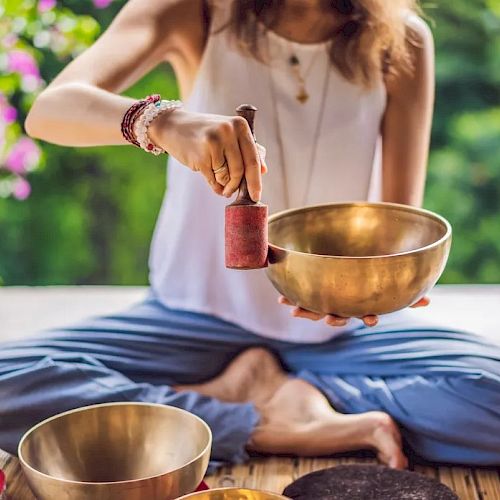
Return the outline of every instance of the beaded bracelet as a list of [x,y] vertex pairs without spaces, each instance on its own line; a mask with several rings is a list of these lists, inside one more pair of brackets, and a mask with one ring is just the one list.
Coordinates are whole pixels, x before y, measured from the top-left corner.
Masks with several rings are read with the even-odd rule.
[[179,101],[162,100],[147,104],[141,111],[134,124],[133,129],[136,139],[142,149],[155,155],[159,155],[165,152],[163,149],[155,145],[150,139],[148,135],[148,129],[152,121],[164,112],[173,110],[182,107],[182,103]]
[[0,468],[0,500],[7,500],[6,493],[6,480],[5,473]]
[[161,101],[161,96],[158,94],[154,94],[149,96],[142,100],[140,100],[133,104],[126,112],[122,120],[121,125],[121,131],[124,138],[129,142],[138,147],[140,147],[140,145],[136,138],[133,128],[135,122],[142,112],[149,104]]

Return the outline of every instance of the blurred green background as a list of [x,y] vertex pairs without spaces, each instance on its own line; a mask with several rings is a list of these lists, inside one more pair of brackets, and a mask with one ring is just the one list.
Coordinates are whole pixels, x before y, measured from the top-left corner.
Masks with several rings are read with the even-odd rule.
[[[23,201],[16,199],[5,188],[0,199],[0,276],[5,285],[88,284],[147,284],[147,261],[150,239],[163,194],[165,182],[165,159],[153,157],[133,148],[70,149],[40,143],[42,154],[40,165],[27,176],[31,185],[31,195]],[[441,283],[500,283],[500,0],[454,0],[423,6],[434,33],[437,53],[437,98],[425,206],[446,216],[454,227],[454,243],[448,266]],[[25,16],[26,22],[18,31],[20,44],[34,55],[44,81],[50,81],[71,57],[90,43],[110,21],[123,2],[106,0],[45,1],[45,6],[34,1],[0,0],[0,29],[8,20],[13,26],[24,24],[17,18]],[[154,71],[131,89],[128,95],[140,97],[157,90],[167,99],[177,96],[175,81],[167,66]],[[18,110],[17,124],[21,121],[35,93],[4,68],[0,81],[0,89]],[[56,23],[66,39],[66,46],[45,43],[39,32],[51,30]],[[11,142],[19,138],[22,130],[14,123],[10,125]],[[12,180],[5,171],[4,188]]]

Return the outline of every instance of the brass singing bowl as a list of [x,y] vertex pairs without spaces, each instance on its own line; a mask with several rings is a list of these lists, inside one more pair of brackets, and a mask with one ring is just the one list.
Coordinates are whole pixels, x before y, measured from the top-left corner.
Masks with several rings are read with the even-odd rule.
[[269,265],[266,273],[276,289],[291,301],[301,307],[321,314],[334,314],[344,317],[360,317],[370,314],[384,314],[396,311],[412,305],[425,295],[436,283],[445,268],[451,244],[451,226],[444,218],[429,211],[404,205],[388,203],[333,203],[289,210],[272,215],[269,219]]
[[276,494],[268,492],[256,490],[235,488],[221,488],[219,489],[215,489],[194,493],[181,498],[178,500],[290,500],[289,498]]
[[112,403],[85,407],[60,414],[41,422],[26,433],[19,444],[18,453],[24,473],[35,496],[40,500],[162,500],[173,499],[195,490],[202,480],[208,465],[212,440],[210,428],[199,418],[183,410],[158,404],[140,403]]

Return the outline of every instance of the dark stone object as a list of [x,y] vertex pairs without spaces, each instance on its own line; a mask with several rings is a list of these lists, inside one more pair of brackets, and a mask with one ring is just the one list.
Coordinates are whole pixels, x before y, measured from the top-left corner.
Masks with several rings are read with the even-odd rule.
[[436,480],[415,472],[396,470],[384,466],[370,465],[356,465],[343,465],[314,472],[301,477],[285,488],[283,495],[294,500],[447,500],[459,500],[457,495],[451,491],[448,487]]

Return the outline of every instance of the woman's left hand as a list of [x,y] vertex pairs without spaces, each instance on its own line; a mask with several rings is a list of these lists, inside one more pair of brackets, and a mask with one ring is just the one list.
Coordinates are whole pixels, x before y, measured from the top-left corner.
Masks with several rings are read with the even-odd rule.
[[[313,321],[317,321],[324,318],[327,325],[338,327],[345,326],[350,319],[330,314],[326,315],[320,314],[298,307],[285,297],[280,295],[279,299],[279,303],[293,307],[292,316],[302,318],[309,319]],[[367,315],[361,318],[366,326],[370,327],[375,326],[378,322],[378,315]],[[429,297],[424,297],[410,307],[415,308],[427,306],[430,302]]]

